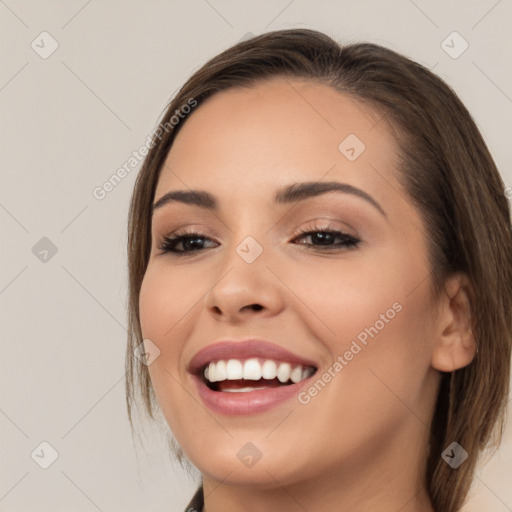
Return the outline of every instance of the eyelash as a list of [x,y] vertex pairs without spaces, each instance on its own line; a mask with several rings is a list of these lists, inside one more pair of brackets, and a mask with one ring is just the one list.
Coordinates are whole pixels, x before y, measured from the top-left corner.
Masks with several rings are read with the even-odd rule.
[[[354,249],[360,244],[360,240],[352,236],[338,230],[332,229],[331,226],[321,227],[314,226],[314,229],[300,229],[293,239],[302,238],[320,233],[334,235],[342,240],[341,244],[333,245],[327,245],[301,244],[317,248],[324,252],[331,252],[337,250],[345,250]],[[202,248],[189,250],[176,250],[177,245],[187,239],[195,239],[199,238],[208,240],[212,240],[203,233],[195,232],[179,231],[164,237],[159,247],[161,254],[171,253],[176,256],[181,256],[188,253],[199,252],[205,249]]]

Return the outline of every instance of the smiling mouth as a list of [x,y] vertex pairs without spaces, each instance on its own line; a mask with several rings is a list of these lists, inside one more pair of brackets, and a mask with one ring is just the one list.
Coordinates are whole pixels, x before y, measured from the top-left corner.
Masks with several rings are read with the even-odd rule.
[[242,393],[297,384],[313,375],[318,370],[314,367],[269,359],[251,358],[246,360],[234,359],[212,361],[201,369],[200,375],[205,385],[213,391],[221,392]]

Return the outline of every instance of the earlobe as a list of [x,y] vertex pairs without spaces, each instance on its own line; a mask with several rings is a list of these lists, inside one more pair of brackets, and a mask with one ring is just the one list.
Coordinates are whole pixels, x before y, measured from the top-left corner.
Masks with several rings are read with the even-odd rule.
[[473,360],[477,351],[477,347],[472,327],[471,312],[472,299],[474,295],[469,279],[463,273],[449,277],[445,286],[445,291],[440,299],[438,319],[437,334],[434,343],[432,358],[432,366],[439,371],[451,372],[469,365]]

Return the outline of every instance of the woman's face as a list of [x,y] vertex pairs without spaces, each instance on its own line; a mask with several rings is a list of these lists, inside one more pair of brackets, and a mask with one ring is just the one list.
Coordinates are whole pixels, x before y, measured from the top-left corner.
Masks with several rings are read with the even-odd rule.
[[[213,96],[193,112],[179,132],[162,170],[155,196],[155,204],[170,192],[202,191],[210,196],[173,196],[154,209],[152,225],[152,251],[140,294],[140,312],[143,335],[161,350],[149,369],[156,396],[173,434],[188,457],[208,479],[273,487],[331,475],[353,476],[364,467],[382,479],[382,461],[399,474],[411,473],[410,455],[423,450],[437,390],[438,373],[432,369],[433,331],[429,267],[423,223],[397,179],[398,148],[385,117],[365,105],[322,84],[275,79],[251,88],[226,90]],[[206,365],[221,381],[207,385],[203,373]],[[191,237],[168,242],[164,253],[165,238],[177,235]],[[263,372],[267,379],[251,381]]]

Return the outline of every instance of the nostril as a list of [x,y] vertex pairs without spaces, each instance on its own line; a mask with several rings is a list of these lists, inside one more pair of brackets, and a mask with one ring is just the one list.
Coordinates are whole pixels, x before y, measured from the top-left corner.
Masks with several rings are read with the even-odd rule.
[[263,306],[262,306],[258,304],[254,304],[250,306],[253,310],[257,311],[261,311],[259,310],[263,309]]

